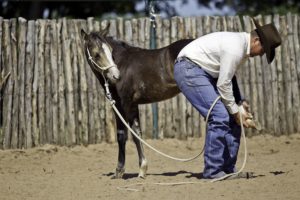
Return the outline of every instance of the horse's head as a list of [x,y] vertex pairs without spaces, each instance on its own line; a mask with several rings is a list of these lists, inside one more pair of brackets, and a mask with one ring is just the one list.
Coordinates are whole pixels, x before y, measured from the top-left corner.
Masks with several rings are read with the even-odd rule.
[[117,66],[114,61],[113,58],[112,52],[113,50],[109,43],[107,42],[106,38],[107,32],[108,34],[109,24],[103,31],[99,32],[92,32],[88,34],[83,30],[81,30],[81,35],[84,41],[85,52],[88,59],[91,67],[98,72],[102,73],[105,76],[113,83],[114,83],[120,79],[120,72],[117,67]]

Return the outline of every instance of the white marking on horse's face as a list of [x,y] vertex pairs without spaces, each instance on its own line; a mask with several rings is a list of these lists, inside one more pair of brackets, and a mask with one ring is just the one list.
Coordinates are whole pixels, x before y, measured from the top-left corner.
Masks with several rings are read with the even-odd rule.
[[113,83],[114,83],[120,79],[120,72],[113,60],[111,48],[106,44],[104,43],[102,43],[102,48],[104,51],[105,56],[106,54],[106,59],[107,63],[106,66],[111,66],[113,67],[109,68],[107,73],[106,74],[108,79]]

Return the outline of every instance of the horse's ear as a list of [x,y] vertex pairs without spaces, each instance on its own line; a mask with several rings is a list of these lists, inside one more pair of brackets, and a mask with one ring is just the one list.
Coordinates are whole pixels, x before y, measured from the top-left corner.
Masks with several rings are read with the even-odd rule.
[[88,35],[82,28],[81,30],[81,35],[82,39],[84,39],[86,41],[88,37]]
[[110,22],[108,22],[107,26],[101,31],[101,35],[106,36],[108,34],[110,26]]

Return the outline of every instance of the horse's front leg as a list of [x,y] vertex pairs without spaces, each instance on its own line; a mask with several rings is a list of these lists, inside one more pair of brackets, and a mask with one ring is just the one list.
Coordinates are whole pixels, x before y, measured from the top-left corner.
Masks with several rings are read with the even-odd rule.
[[126,143],[128,136],[127,131],[125,127],[119,119],[117,117],[117,140],[119,149],[118,156],[118,162],[115,174],[113,178],[120,179],[118,178],[123,178],[123,176],[125,172],[125,167],[126,149]]

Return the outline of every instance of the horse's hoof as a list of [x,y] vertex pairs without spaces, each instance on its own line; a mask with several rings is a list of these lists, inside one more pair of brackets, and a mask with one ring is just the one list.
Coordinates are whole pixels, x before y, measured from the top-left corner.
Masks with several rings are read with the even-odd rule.
[[146,178],[146,175],[148,167],[147,161],[145,158],[142,162],[142,164],[141,164],[138,177],[144,179]]
[[125,169],[124,168],[118,169],[120,168],[116,168],[116,170],[115,175],[111,178],[114,179],[122,179],[125,172]]

